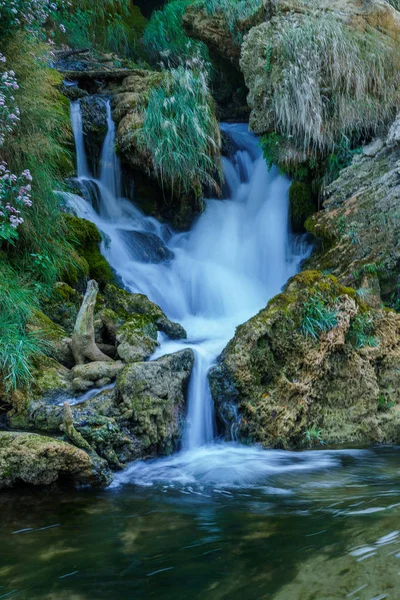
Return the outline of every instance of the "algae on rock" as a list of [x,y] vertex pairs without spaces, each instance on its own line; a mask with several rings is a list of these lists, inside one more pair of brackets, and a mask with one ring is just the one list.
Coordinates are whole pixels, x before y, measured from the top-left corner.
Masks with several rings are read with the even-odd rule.
[[[301,447],[305,441],[305,432],[311,428],[321,429],[324,442],[331,444],[398,442],[400,438],[400,397],[398,385],[400,381],[400,316],[388,311],[369,309],[358,297],[354,289],[342,287],[336,278],[314,271],[304,271],[290,280],[283,293],[272,299],[266,308],[239,328],[210,373],[211,388],[221,428],[229,439],[233,427],[241,441],[260,442],[265,446],[280,447]],[[354,343],[360,316],[368,312],[368,328],[361,343]],[[387,406],[394,406],[390,412],[379,410],[383,397]],[[330,314],[333,319],[323,319]],[[308,328],[304,324],[308,317]]]

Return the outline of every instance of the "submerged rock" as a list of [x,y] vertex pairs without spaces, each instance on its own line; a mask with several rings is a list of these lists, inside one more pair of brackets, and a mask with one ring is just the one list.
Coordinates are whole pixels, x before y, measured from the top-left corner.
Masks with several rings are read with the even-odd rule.
[[150,232],[139,231],[119,230],[119,233],[126,242],[132,252],[135,259],[141,262],[148,263],[161,263],[173,259],[174,255],[172,251],[166,246],[159,236]]
[[187,349],[176,353],[165,356],[155,361],[144,363],[135,363],[126,367],[117,380],[117,398],[123,418],[135,439],[138,456],[151,456],[170,453],[177,449],[182,436],[185,419],[187,389],[194,361],[193,350]]
[[283,293],[273,298],[265,309],[237,329],[236,335],[223,352],[210,374],[211,389],[221,427],[226,437],[230,439],[234,430],[242,442],[259,442],[268,447],[298,447],[322,441],[329,444],[396,442],[400,441],[400,316],[392,311],[369,309],[352,289],[341,286],[336,278],[316,271],[305,271],[291,279]]
[[77,485],[88,485],[104,487],[111,482],[112,476],[105,461],[94,460],[86,452],[60,440],[31,433],[5,432],[0,432],[0,489],[11,487],[18,483],[23,483],[37,485],[47,485],[57,482],[71,482]]

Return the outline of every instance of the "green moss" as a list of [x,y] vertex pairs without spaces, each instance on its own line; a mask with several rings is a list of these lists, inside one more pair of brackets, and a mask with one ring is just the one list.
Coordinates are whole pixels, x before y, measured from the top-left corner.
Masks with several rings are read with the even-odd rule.
[[75,268],[66,273],[68,282],[77,285],[76,277],[79,281],[79,274],[88,276],[98,282],[101,289],[107,284],[114,280],[114,276],[110,266],[100,251],[100,244],[102,240],[101,234],[95,225],[89,221],[77,217],[69,214],[65,214],[64,218],[66,225],[68,240],[74,248],[80,259]]
[[307,219],[315,213],[316,207],[313,199],[313,195],[311,185],[298,181],[294,181],[290,187],[289,194],[290,217],[292,228],[295,233],[299,233],[304,231],[305,227],[304,225]]

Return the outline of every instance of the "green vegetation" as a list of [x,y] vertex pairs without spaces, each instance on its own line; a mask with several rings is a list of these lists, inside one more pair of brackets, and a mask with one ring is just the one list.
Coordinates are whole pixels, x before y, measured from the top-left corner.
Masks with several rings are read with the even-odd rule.
[[136,46],[145,29],[147,22],[141,13],[138,7],[128,0],[74,0],[55,14],[54,19],[59,28],[55,41],[67,42],[72,48],[83,48],[90,47],[105,52],[113,52],[121,54],[126,57],[135,57]]
[[326,445],[322,437],[323,433],[321,429],[313,427],[306,429],[303,434],[303,443],[310,448],[314,447],[316,445]]
[[365,312],[361,312],[352,319],[349,331],[347,335],[347,340],[357,349],[359,349],[367,346],[372,347],[376,347],[380,340],[374,335],[375,329],[374,320],[372,314],[367,311]]
[[218,124],[214,112],[213,101],[209,91],[207,77],[201,65],[194,63],[193,68],[181,66],[171,70],[169,75],[161,85],[151,91],[142,126],[136,132],[138,145],[143,152],[150,154],[154,171],[166,189],[178,195],[187,192],[191,189],[205,185],[218,189],[218,165],[215,160],[219,157],[220,135]]
[[399,64],[398,46],[376,32],[352,30],[338,19],[326,12],[322,15],[285,15],[279,26],[271,27],[265,44],[273,47],[273,56],[268,75],[270,90],[270,104],[277,131],[287,139],[292,140],[294,146],[309,155],[318,154],[327,155],[337,152],[347,139],[350,148],[366,137],[376,134],[383,125],[389,122],[395,113],[394,108],[400,106],[400,95],[397,83]]
[[304,223],[310,216],[316,212],[316,204],[313,199],[312,187],[308,184],[300,181],[294,181],[291,186],[289,192],[289,209],[291,224],[294,232],[300,232],[304,231]]
[[316,293],[316,294],[308,298],[302,307],[301,324],[301,332],[307,337],[311,337],[315,340],[318,340],[321,334],[334,328],[337,324],[337,318],[336,311],[330,307],[326,299],[321,293]]
[[[96,280],[102,289],[107,283],[111,283],[114,279],[112,271],[108,263],[100,251],[100,244],[102,241],[102,235],[94,224],[88,221],[69,214],[64,214],[64,220],[66,225],[67,239],[71,244],[80,258],[81,274]],[[64,274],[64,280],[71,285],[77,285],[79,281],[79,271],[72,265],[68,272]]]
[[27,384],[31,378],[32,362],[34,357],[47,351],[48,347],[40,332],[26,332],[26,325],[38,303],[38,299],[35,290],[1,259],[0,262],[0,370],[4,385],[7,391]]
[[162,10],[157,10],[152,15],[143,37],[143,42],[150,58],[155,62],[160,62],[167,66],[176,67],[182,64],[189,59],[198,58],[205,62],[209,62],[208,52],[207,48],[202,42],[196,41],[188,37],[185,33],[182,26],[182,17],[185,11],[186,7],[193,3],[193,0],[170,0]]
[[28,383],[31,375],[33,358],[47,350],[46,335],[42,331],[28,332],[27,325],[34,310],[51,295],[53,286],[64,269],[74,262],[73,249],[65,238],[64,222],[60,217],[60,205],[54,189],[60,188],[62,179],[73,170],[70,155],[71,138],[68,103],[58,90],[62,77],[48,66],[46,60],[47,46],[40,41],[40,37],[20,29],[1,46],[7,61],[7,67],[15,72],[19,87],[14,93],[20,119],[15,129],[6,136],[4,145],[0,149],[0,159],[6,162],[12,173],[28,172],[32,180],[29,195],[32,201],[24,213],[24,222],[20,224],[13,240],[3,239],[0,243],[0,339],[0,369],[7,388],[19,387]]
[[222,14],[232,34],[233,40],[237,43],[241,43],[242,39],[242,28],[243,24],[254,16],[257,11],[261,8],[263,4],[262,0],[196,0],[194,6],[199,10],[203,10],[208,14],[213,16],[218,14]]
[[390,410],[390,409],[394,407],[394,403],[386,398],[384,394],[380,394],[378,400],[378,410],[386,412]]

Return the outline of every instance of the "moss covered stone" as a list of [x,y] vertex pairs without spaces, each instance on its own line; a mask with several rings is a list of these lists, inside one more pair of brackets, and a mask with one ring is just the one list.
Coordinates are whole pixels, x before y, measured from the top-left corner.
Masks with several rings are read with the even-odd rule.
[[[92,279],[96,280],[101,288],[114,280],[114,276],[110,266],[100,251],[100,246],[102,239],[101,234],[95,225],[89,221],[77,217],[66,213],[64,217],[66,223],[67,235],[67,239],[75,249],[81,260],[86,262],[87,269],[84,268],[86,264],[83,264],[83,271]],[[73,272],[66,276],[66,281],[72,285],[76,285],[76,273]]]
[[0,489],[11,487],[18,483],[23,483],[35,485],[49,485],[57,481],[68,482],[78,485],[90,485],[103,487],[111,482],[112,477],[105,461],[93,460],[86,452],[60,440],[31,433],[0,432]]
[[289,207],[290,219],[293,231],[296,233],[304,232],[305,228],[305,223],[308,218],[316,212],[316,206],[313,197],[312,189],[310,185],[306,183],[298,181],[294,181],[291,185],[289,192]]
[[118,344],[118,355],[126,362],[130,362],[143,361],[149,358],[154,352],[158,344],[157,341],[158,330],[153,316],[137,314],[132,316],[116,331],[116,337]]
[[110,284],[105,287],[103,297],[106,307],[112,310],[119,316],[125,320],[132,315],[145,315],[147,319],[152,319],[158,330],[163,332],[172,339],[185,339],[187,335],[184,329],[180,324],[170,321],[163,312],[160,307],[153,303],[144,294],[133,294],[119,288],[114,285]]
[[[283,293],[272,299],[265,309],[239,328],[210,373],[211,388],[221,426],[228,438],[236,428],[237,436],[243,441],[259,442],[266,446],[302,447],[305,441],[304,432],[315,427],[322,430],[324,441],[329,444],[365,443],[395,441],[400,440],[400,396],[397,387],[400,376],[400,316],[386,311],[367,308],[352,288],[343,287],[336,278],[317,271],[304,271],[290,280]],[[386,414],[379,410],[379,398],[383,395],[392,408],[390,424]],[[305,327],[306,322],[316,330]]]
[[159,454],[169,454],[178,448],[182,435],[185,420],[187,389],[194,360],[193,350],[188,349],[177,353],[163,357],[155,361],[129,364],[117,379],[117,397],[122,415],[131,434],[135,440],[138,456],[153,456]]

